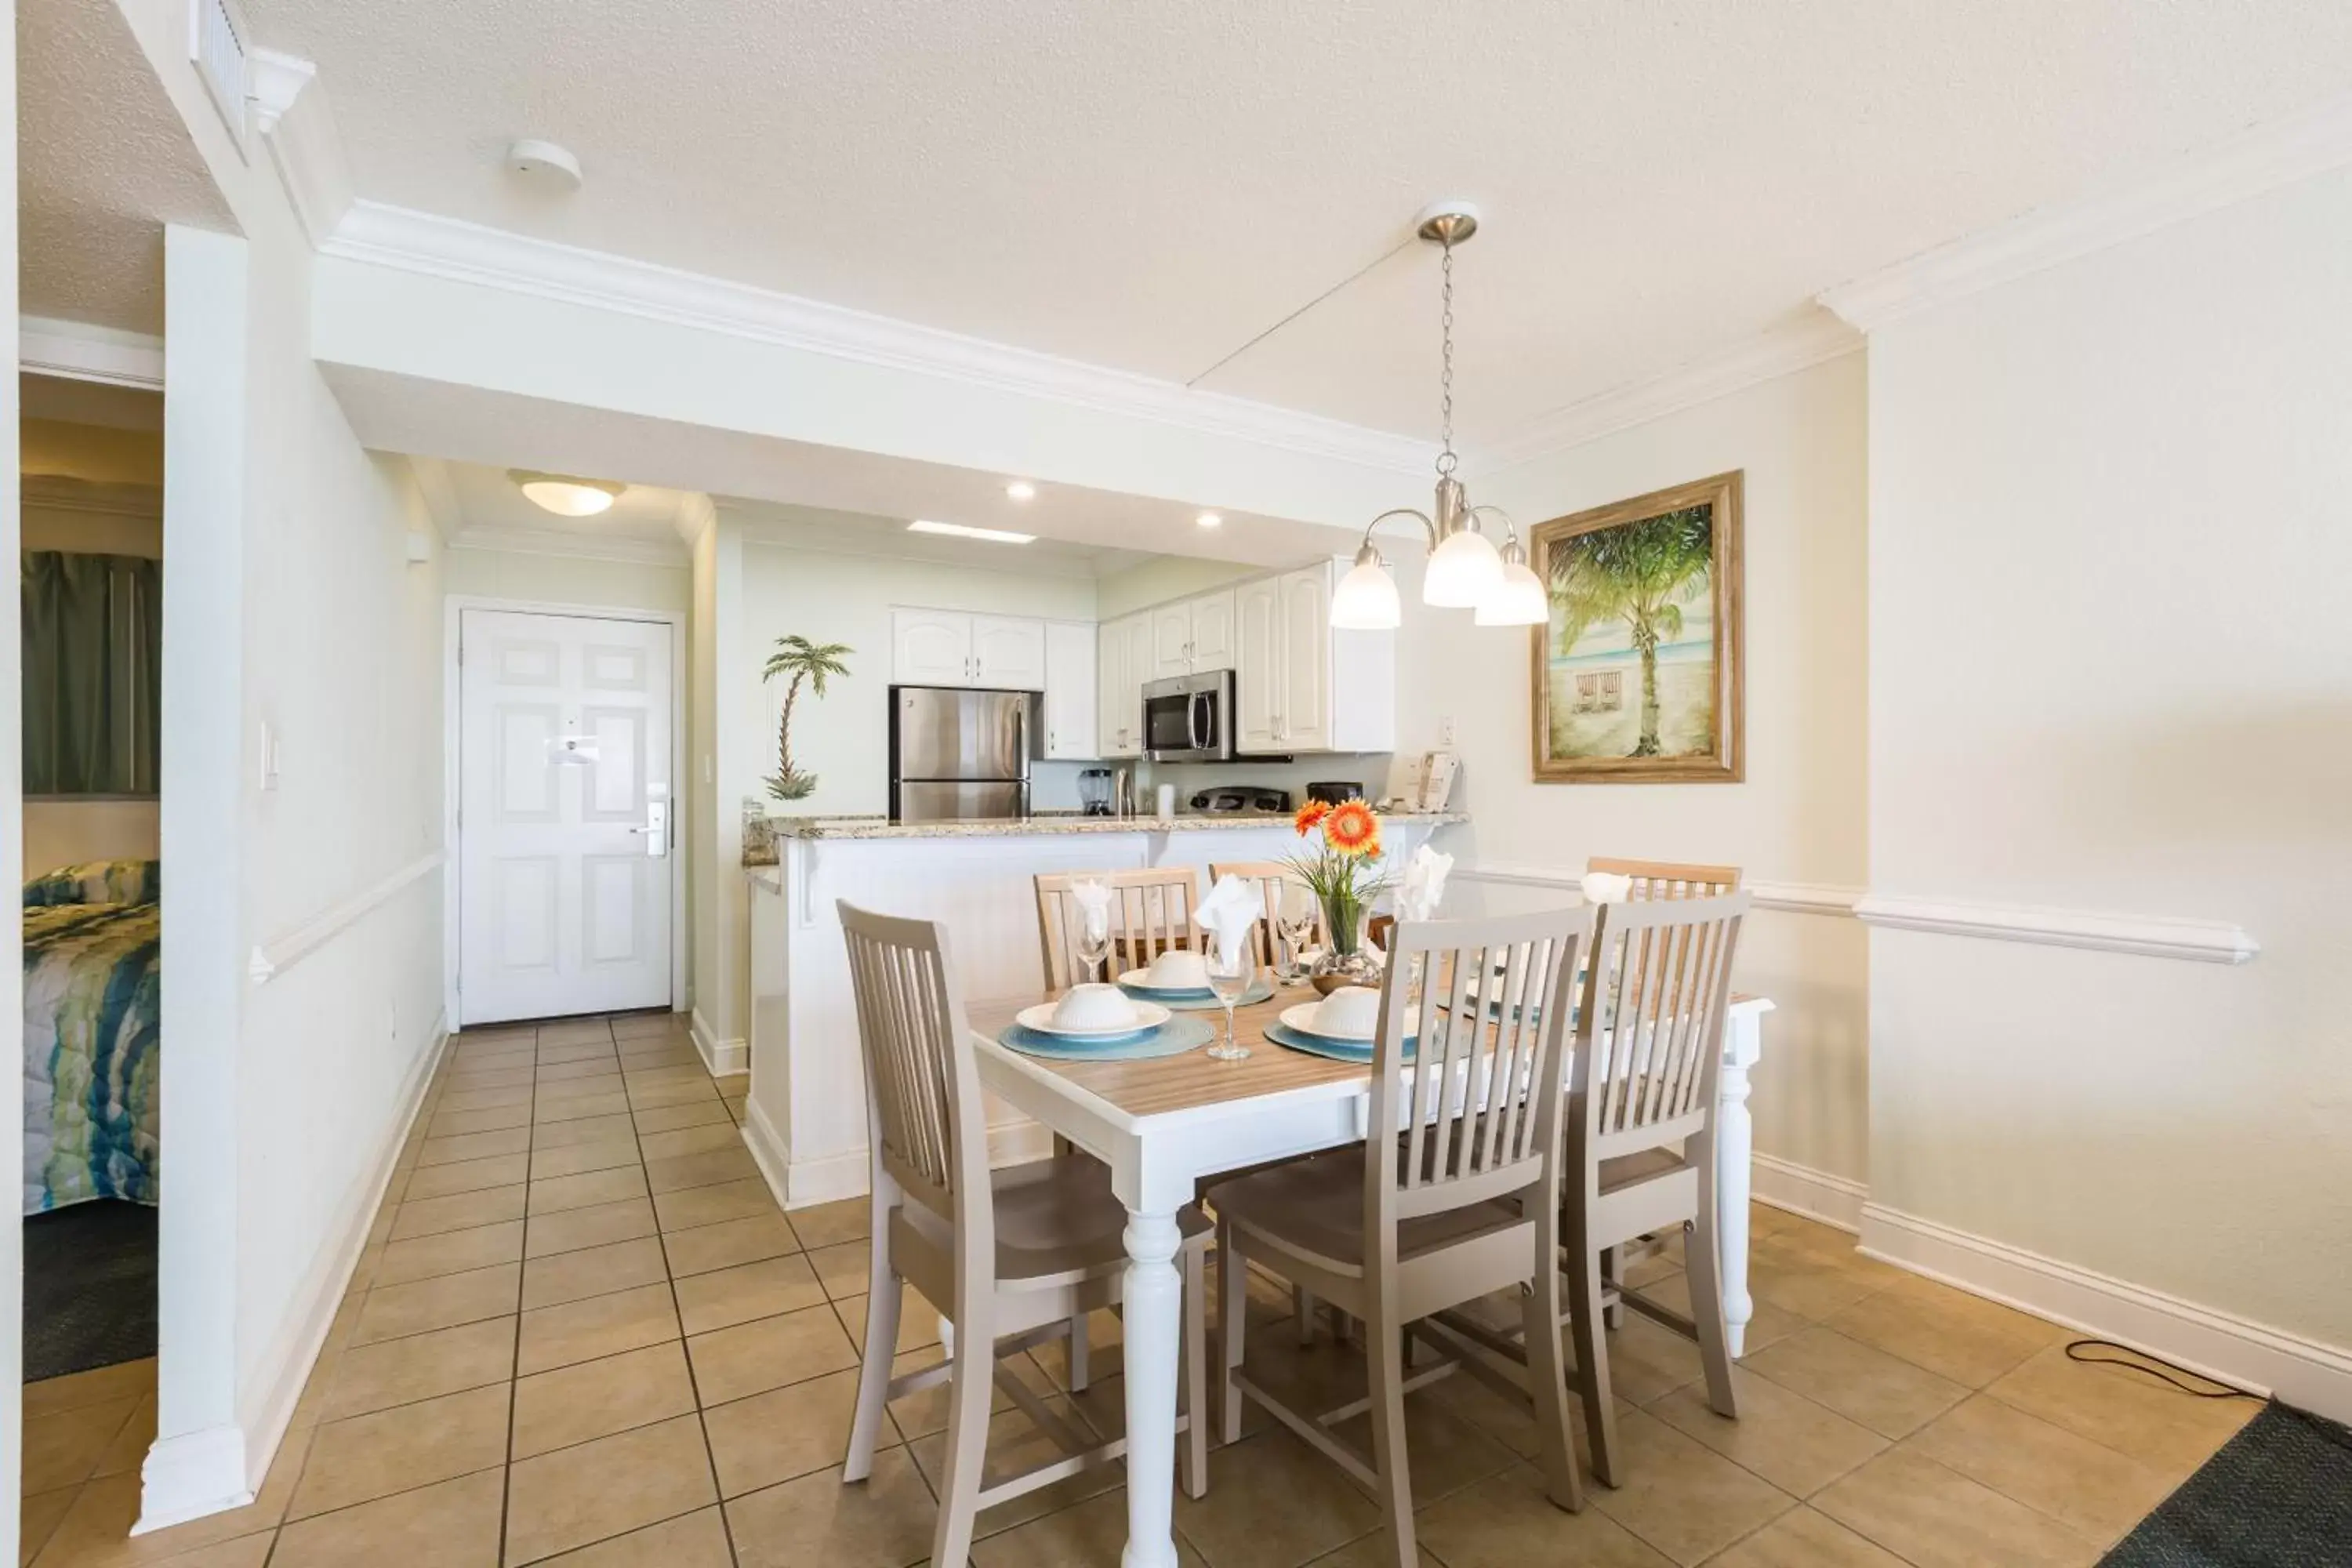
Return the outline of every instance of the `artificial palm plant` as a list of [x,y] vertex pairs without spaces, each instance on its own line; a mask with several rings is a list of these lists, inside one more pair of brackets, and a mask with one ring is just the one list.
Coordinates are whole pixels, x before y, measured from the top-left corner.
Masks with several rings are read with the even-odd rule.
[[1570,648],[1589,626],[1611,620],[1623,620],[1641,663],[1642,703],[1639,742],[1630,755],[1640,757],[1661,755],[1661,710],[1657,682],[1657,648],[1681,636],[1684,621],[1683,605],[1706,593],[1710,585],[1713,553],[1712,508],[1702,504],[1579,535],[1554,545],[1550,554],[1551,595],[1563,614],[1558,647]]
[[763,683],[787,674],[791,678],[782,704],[779,730],[779,773],[764,781],[772,798],[788,801],[804,798],[815,789],[818,777],[795,766],[791,752],[790,731],[795,705],[804,680],[814,697],[824,697],[828,678],[850,674],[844,658],[855,650],[842,644],[816,644],[797,634],[777,638],[776,648],[763,668]]

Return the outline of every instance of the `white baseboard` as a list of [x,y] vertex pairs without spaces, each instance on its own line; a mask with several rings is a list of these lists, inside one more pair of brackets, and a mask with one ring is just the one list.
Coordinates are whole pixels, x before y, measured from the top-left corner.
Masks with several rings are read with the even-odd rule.
[[[756,1100],[748,1101],[742,1132],[746,1143],[778,1204],[788,1210],[866,1194],[870,1186],[870,1157],[864,1146],[800,1162],[792,1160],[789,1148]],[[1052,1152],[1052,1133],[1042,1124],[1026,1118],[989,1130],[991,1164],[999,1166],[1047,1157]]]
[[690,1035],[706,1068],[715,1078],[740,1075],[749,1071],[749,1042],[743,1038],[719,1039],[697,1007],[690,1013]]
[[1759,1152],[1751,1157],[1752,1197],[1769,1205],[1791,1212],[1850,1233],[1859,1233],[1868,1193],[1866,1184]]
[[220,1426],[158,1440],[142,1466],[142,1507],[135,1535],[251,1503],[272,1462],[347,1290],[396,1164],[449,1040],[446,1015],[436,1021],[432,1043],[419,1057],[399,1095],[400,1112],[373,1166],[329,1231],[333,1240],[315,1262],[278,1343],[260,1363],[266,1384],[257,1401],[240,1400],[240,1409],[254,1412],[245,1426]]
[[1877,1205],[1864,1205],[1860,1249],[1864,1254],[2099,1337],[2125,1343],[2230,1384],[2265,1394],[2340,1422],[2352,1421],[2352,1350],[2322,1343]]

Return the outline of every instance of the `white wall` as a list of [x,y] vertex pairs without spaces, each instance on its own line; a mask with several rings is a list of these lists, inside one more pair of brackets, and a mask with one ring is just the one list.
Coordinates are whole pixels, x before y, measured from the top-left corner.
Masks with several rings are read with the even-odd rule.
[[[1407,612],[1398,659],[1401,750],[1433,748],[1451,718],[1463,763],[1454,799],[1474,819],[1441,841],[1462,861],[1580,870],[1588,857],[1604,855],[1740,865],[1751,880],[1857,888],[1865,883],[1864,367],[1856,353],[1473,482],[1473,500],[1506,508],[1522,527],[1727,469],[1745,470],[1747,782],[1738,784],[1562,784],[1530,781],[1528,632],[1473,627],[1469,614],[1420,605],[1418,553],[1383,542],[1398,567]],[[1866,1175],[1865,935],[1851,919],[1758,911],[1745,928],[1735,984],[1775,1000],[1752,1101],[1759,1152],[1855,1182]],[[1465,884],[1461,907],[1471,908],[1476,884]]]
[[470,547],[448,547],[443,556],[442,581],[449,595],[557,605],[685,612],[692,605],[690,561],[682,553],[673,565]]
[[1875,932],[1871,954],[1873,1203],[2339,1347],[2352,1347],[2352,1064],[2343,1018],[2347,888],[2352,880],[2352,623],[2343,609],[2352,574],[2352,326],[2345,258],[2352,252],[2352,172],[2337,171],[1904,320],[1871,337],[1872,861],[1877,889],[1891,893],[2236,921],[2263,945],[2239,968],[1898,931]]
[[1201,557],[1160,555],[1101,579],[1097,586],[1097,614],[1104,620],[1115,619],[1135,610],[1207,591],[1244,577],[1260,574],[1265,568]]

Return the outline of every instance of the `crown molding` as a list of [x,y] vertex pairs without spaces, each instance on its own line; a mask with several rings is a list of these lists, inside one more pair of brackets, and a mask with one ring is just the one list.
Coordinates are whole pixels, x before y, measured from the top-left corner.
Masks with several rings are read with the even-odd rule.
[[130,517],[151,521],[161,521],[163,493],[160,487],[131,482],[93,481],[66,475],[26,473],[20,478],[21,502],[26,506],[37,506],[49,510]]
[[2142,179],[2068,203],[2046,206],[1822,292],[1818,302],[1853,326],[1868,332],[1924,310],[1984,290],[2352,163],[2352,94],[2347,94],[2177,158]]
[[164,384],[164,347],[161,338],[65,320],[27,316],[20,319],[20,371],[57,377],[160,392]]
[[660,566],[668,569],[684,569],[689,563],[678,547],[657,541],[624,537],[572,534],[550,530],[469,525],[459,528],[446,542],[451,550],[488,550]]
[[359,199],[320,248],[327,256],[647,319],[1026,395],[1389,472],[1418,474],[1427,468],[1434,450],[1425,442],[1276,406],[1229,396],[656,264]]
[[314,247],[321,246],[337,227],[354,201],[351,176],[324,90],[312,63],[278,51],[257,48],[247,57],[255,123],[270,152],[273,166],[295,212]]

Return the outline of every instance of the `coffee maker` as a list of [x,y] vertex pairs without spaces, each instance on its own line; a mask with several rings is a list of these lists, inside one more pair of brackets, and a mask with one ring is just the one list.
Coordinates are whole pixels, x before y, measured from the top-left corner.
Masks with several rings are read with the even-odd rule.
[[1107,768],[1087,768],[1078,773],[1076,783],[1082,815],[1088,816],[1108,816],[1112,815],[1113,772]]

